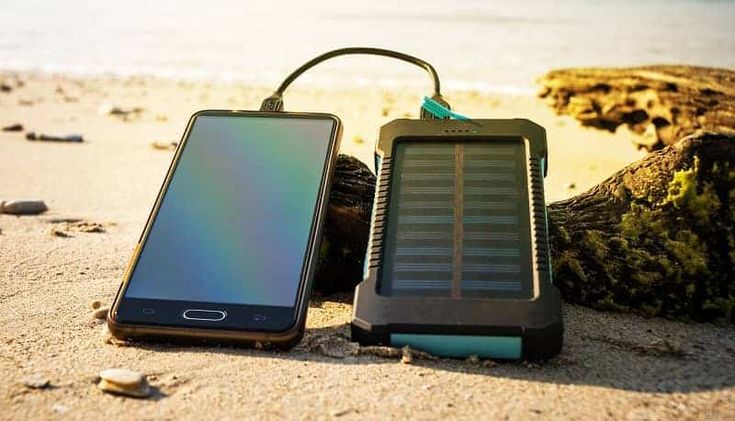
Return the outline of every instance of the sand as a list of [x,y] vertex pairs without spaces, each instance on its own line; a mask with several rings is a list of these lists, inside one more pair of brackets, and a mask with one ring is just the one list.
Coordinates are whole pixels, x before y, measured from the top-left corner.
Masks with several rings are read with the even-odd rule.
[[[34,198],[45,200],[51,210],[39,216],[0,216],[0,419],[90,418],[308,418],[418,418],[725,419],[735,415],[735,330],[731,327],[683,323],[601,312],[565,304],[566,343],[562,355],[544,364],[508,363],[486,364],[455,360],[424,361],[404,365],[397,360],[346,353],[352,299],[346,295],[322,298],[312,302],[304,345],[286,353],[224,347],[186,347],[162,344],[126,345],[107,343],[104,325],[92,318],[89,305],[92,300],[112,301],[131,249],[138,238],[173,152],[151,148],[151,141],[177,142],[191,113],[203,108],[256,109],[269,89],[233,84],[192,83],[150,78],[77,78],[32,74],[4,75],[0,78],[14,89],[0,94],[0,126],[22,123],[27,131],[51,134],[81,134],[85,140],[82,144],[28,142],[22,133],[0,133],[0,199]],[[472,92],[446,92],[455,109],[474,117],[528,117],[548,130],[550,167],[547,181],[547,200],[563,199],[592,186],[642,155],[630,143],[631,134],[623,129],[614,134],[579,127],[571,118],[555,116],[540,100],[532,97],[488,96]],[[394,92],[296,87],[285,96],[288,111],[327,111],[340,115],[345,125],[342,150],[371,163],[373,146],[379,126],[393,118],[417,115],[421,92]],[[92,383],[97,373],[113,366],[143,371],[156,391],[152,399],[138,400],[103,394]],[[36,373],[50,380],[50,387],[34,390],[22,384],[23,378]],[[98,112],[111,106],[144,109],[125,118]],[[102,224],[104,232],[85,232],[69,220]],[[310,345],[325,338],[338,352]],[[64,231],[69,237],[52,235],[52,230]],[[15,87],[18,78],[25,86]]]

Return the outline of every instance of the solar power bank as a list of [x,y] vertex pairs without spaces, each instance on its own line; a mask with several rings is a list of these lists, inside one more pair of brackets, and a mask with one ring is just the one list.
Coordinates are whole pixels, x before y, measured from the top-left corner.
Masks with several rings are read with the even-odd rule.
[[552,282],[543,181],[547,166],[546,130],[533,122],[521,119],[499,120],[420,120],[398,119],[382,127],[376,154],[378,176],[364,278],[356,291],[351,338],[363,344],[380,344],[400,347],[406,345],[441,356],[464,357],[471,355],[502,359],[545,359],[561,351],[563,331],[560,294]]

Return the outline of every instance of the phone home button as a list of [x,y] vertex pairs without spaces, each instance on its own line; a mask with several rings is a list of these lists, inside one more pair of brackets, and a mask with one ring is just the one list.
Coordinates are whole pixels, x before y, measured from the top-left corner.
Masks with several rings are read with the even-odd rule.
[[207,321],[215,322],[224,320],[227,316],[227,312],[219,310],[193,309],[188,309],[183,312],[182,317],[188,320]]

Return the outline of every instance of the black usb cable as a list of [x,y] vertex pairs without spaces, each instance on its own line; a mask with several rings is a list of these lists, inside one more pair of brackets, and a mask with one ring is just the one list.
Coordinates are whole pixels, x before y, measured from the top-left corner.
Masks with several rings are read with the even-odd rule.
[[[428,72],[433,81],[434,91],[431,98],[449,110],[450,106],[443,98],[440,91],[440,80],[438,74],[432,65],[422,59],[406,54],[391,50],[379,48],[361,47],[350,47],[333,50],[316,57],[305,63],[289,75],[280,85],[273,94],[264,100],[261,105],[260,111],[283,111],[283,94],[290,84],[302,74],[309,69],[322,62],[335,57],[346,55],[369,55],[389,57],[404,61],[415,65],[422,68]],[[422,119],[433,119],[438,118],[422,106],[420,115]]]

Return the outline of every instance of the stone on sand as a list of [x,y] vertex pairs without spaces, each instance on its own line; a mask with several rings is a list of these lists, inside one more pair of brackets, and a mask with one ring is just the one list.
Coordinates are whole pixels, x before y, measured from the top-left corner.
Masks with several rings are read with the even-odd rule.
[[106,231],[104,226],[102,223],[83,221],[77,221],[79,222],[67,223],[67,229],[84,233],[103,233]]
[[151,144],[152,149],[163,150],[175,150],[178,144],[177,142],[167,141],[155,141],[151,142]]
[[51,235],[56,237],[65,238],[69,238],[72,236],[67,233],[59,229],[53,228],[51,230]]
[[104,306],[93,310],[92,314],[95,319],[103,320],[106,319],[109,311],[109,307],[105,306]]
[[119,368],[112,368],[104,370],[99,373],[100,380],[97,385],[98,389],[108,393],[118,394],[132,397],[143,398],[150,396],[151,390],[145,375],[139,372],[127,369]]
[[0,201],[0,213],[19,215],[36,215],[45,212],[48,208],[44,201],[40,200],[7,200],[5,201]]
[[68,412],[69,411],[69,407],[61,403],[55,403],[51,406],[51,410],[56,413],[60,414],[64,414]]
[[64,135],[59,135],[37,134],[34,132],[30,132],[26,134],[26,140],[33,141],[65,142],[74,143],[80,143],[84,141],[82,136],[78,134]]
[[27,387],[33,389],[41,389],[45,388],[49,386],[50,382],[47,378],[40,374],[34,374],[27,376],[22,379],[22,383]]
[[2,127],[2,131],[7,132],[14,132],[23,131],[25,127],[21,124],[17,123],[16,124],[12,124],[7,126]]
[[109,115],[126,116],[130,114],[139,113],[143,111],[143,107],[138,107],[126,108],[109,104],[101,104],[98,108],[98,113],[102,115]]

